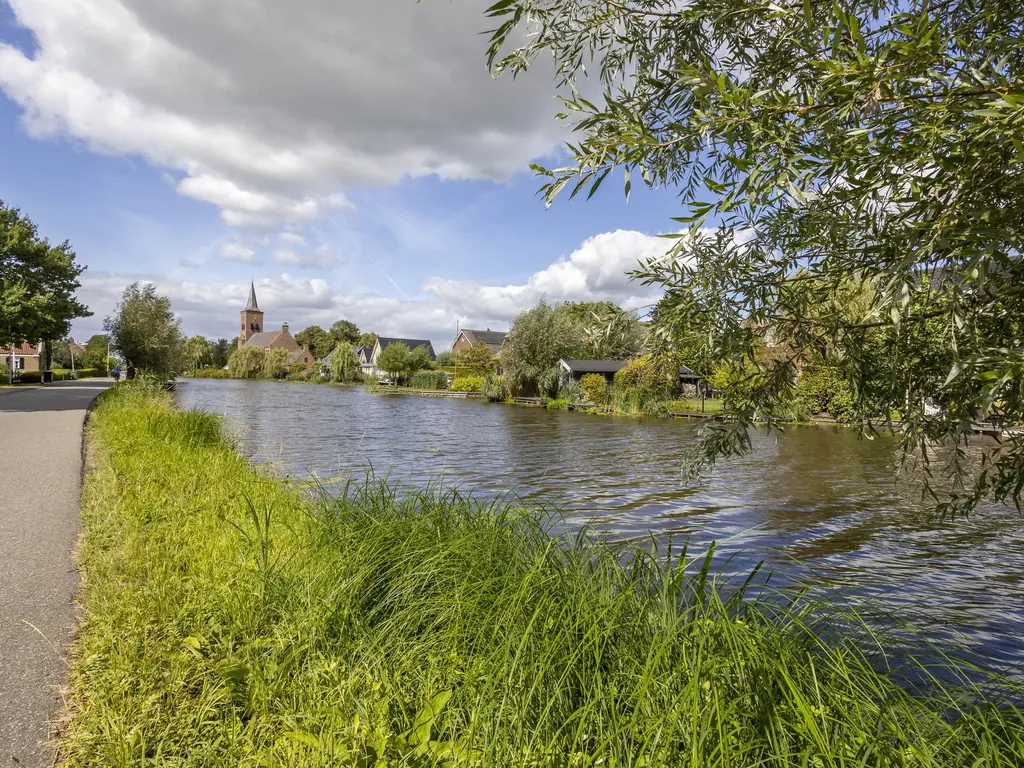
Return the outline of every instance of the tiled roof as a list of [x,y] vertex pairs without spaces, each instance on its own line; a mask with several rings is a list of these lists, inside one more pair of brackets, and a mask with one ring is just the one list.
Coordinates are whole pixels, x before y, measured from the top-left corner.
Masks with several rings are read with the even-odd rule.
[[[15,355],[22,356],[33,356],[39,354],[36,348],[26,342],[22,342],[20,346],[16,346],[14,351]],[[0,353],[10,355],[10,346],[8,345],[0,349]]]
[[408,339],[398,338],[378,337],[378,343],[382,352],[389,344],[396,343],[401,343],[405,345],[411,350],[420,347],[426,347],[431,361],[436,358],[431,342],[427,340]]
[[508,333],[488,330],[479,330],[463,329],[461,333],[465,334],[472,345],[485,344],[489,346],[496,351],[501,348]]
[[278,330],[255,333],[246,340],[245,345],[258,346],[264,348],[269,348],[271,344],[281,331]]

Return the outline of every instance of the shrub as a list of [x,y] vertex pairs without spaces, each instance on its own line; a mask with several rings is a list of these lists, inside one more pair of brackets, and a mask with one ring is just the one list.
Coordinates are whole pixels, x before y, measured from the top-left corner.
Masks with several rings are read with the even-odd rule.
[[24,371],[19,371],[15,374],[18,380],[22,383],[26,383],[30,384],[35,383],[40,383],[42,379],[42,375],[40,371]]
[[465,376],[454,379],[451,384],[451,390],[459,392],[481,392],[484,381],[484,377],[480,376]]
[[585,401],[597,405],[602,405],[606,402],[608,386],[606,378],[602,375],[597,373],[591,373],[582,377],[581,384]]
[[549,411],[567,411],[570,401],[567,399],[558,398],[554,399],[549,399],[545,404],[545,408]]
[[832,417],[841,422],[849,421],[853,415],[854,406],[853,395],[848,383],[842,377],[838,369],[831,366],[808,366],[803,371],[797,384],[795,405],[797,411],[811,416],[827,411]]
[[568,379],[560,382],[558,390],[556,394],[557,398],[567,400],[573,403],[583,402],[585,398],[582,386],[578,381]]
[[507,381],[500,375],[493,374],[485,377],[481,390],[482,393],[489,402],[503,402],[509,399],[510,395]]
[[434,390],[444,390],[448,388],[448,376],[442,371],[425,371],[415,372],[410,378],[410,386],[417,389]]
[[266,353],[261,347],[247,345],[238,348],[230,355],[228,363],[232,378],[259,378],[263,370]]
[[203,378],[220,379],[231,378],[231,372],[222,368],[208,368],[197,370],[190,375],[194,378]]

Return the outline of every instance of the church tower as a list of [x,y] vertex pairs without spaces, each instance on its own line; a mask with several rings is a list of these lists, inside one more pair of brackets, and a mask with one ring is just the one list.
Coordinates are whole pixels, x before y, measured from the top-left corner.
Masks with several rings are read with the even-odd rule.
[[251,283],[249,298],[248,303],[245,309],[241,311],[241,331],[239,339],[239,346],[243,346],[249,338],[256,333],[263,331],[263,317],[264,313],[259,309],[256,298],[254,283]]

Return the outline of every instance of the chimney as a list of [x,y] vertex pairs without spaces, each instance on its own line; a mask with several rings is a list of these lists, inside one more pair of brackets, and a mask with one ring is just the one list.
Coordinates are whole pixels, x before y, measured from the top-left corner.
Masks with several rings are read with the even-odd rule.
[[288,323],[283,321],[282,326],[282,331],[287,333],[289,328]]

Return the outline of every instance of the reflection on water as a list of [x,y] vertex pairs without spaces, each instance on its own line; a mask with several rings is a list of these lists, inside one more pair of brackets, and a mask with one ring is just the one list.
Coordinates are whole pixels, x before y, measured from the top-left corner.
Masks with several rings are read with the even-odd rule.
[[546,411],[450,399],[370,395],[366,390],[253,381],[189,380],[178,384],[181,404],[226,415],[246,453],[298,477],[361,478],[369,467],[408,486],[439,480],[478,493],[514,492],[529,502],[558,505],[580,520],[593,519],[618,539],[685,534],[698,549],[717,540],[719,551],[733,556],[730,570],[747,571],[760,561],[789,583],[832,588],[852,602],[865,599],[920,629],[929,638],[966,644],[991,664],[1006,669],[1024,661],[1024,583],[1024,521],[1015,511],[993,505],[965,520],[940,521],[926,515],[913,484],[892,482],[892,440],[860,441],[852,431],[826,427],[797,428],[780,437],[755,436],[752,454],[720,464],[699,487],[683,487],[679,460],[695,429],[690,422],[663,420],[642,421]]

